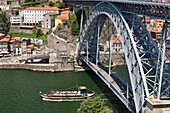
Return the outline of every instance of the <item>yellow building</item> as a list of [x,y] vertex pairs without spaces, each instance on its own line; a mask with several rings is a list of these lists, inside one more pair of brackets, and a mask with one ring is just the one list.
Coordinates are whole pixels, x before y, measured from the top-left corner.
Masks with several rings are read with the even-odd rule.
[[70,17],[66,14],[62,14],[58,16],[55,18],[55,29],[56,29],[58,25],[63,23],[63,21],[67,21],[69,18]]

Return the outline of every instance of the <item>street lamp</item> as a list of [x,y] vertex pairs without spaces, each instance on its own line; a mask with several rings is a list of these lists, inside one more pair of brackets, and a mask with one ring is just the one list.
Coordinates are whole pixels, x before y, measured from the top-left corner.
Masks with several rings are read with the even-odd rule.
[[67,59],[69,59],[70,54],[69,45],[69,41],[67,41]]
[[59,58],[59,42],[58,41],[56,42],[57,46],[57,61]]

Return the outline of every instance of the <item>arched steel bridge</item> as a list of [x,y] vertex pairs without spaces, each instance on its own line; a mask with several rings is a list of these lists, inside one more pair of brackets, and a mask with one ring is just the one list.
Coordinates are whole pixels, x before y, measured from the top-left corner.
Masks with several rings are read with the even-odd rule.
[[[145,1],[125,0],[64,0],[67,4],[76,6],[87,7],[89,6],[92,7],[90,12],[81,29],[80,37],[78,47],[78,58],[84,61],[108,86],[125,105],[132,112],[140,113],[144,112],[146,105],[145,97],[153,96],[158,99],[170,99],[170,69],[166,63],[169,58],[169,54],[167,47],[167,38],[170,35],[168,25],[169,27],[170,13],[170,4],[166,3],[158,3]],[[131,85],[124,81],[111,70],[112,55],[112,51],[110,43],[111,38],[115,33],[119,36],[122,46],[124,50],[124,54],[125,58]],[[145,20],[145,16],[164,20],[161,40],[158,46],[150,35],[146,27]],[[102,28],[104,28],[107,21],[108,23],[111,28],[108,28],[108,35],[107,39],[109,40],[109,67],[107,67],[100,61],[100,57],[99,44],[101,37]],[[82,9],[81,24],[83,23],[84,14]],[[138,15],[143,16],[144,22],[142,22]]]

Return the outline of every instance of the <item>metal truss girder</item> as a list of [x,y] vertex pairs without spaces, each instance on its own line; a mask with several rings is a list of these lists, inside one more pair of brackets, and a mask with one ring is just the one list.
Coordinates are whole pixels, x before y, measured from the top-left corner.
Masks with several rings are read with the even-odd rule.
[[[122,12],[124,12],[132,14],[142,15],[149,16],[153,18],[166,19],[170,20],[170,4],[166,3],[168,4],[161,3],[149,2],[145,2],[141,0],[142,1],[123,0],[104,0],[106,3],[106,1],[112,3]],[[67,4],[83,6],[94,6],[100,2],[103,2],[103,0],[79,0],[73,1],[75,0],[64,0]]]
[[167,36],[168,38],[170,34],[169,31],[168,25],[170,25],[170,23],[166,21],[164,23],[163,30],[163,34],[162,32],[163,37],[161,42],[160,43],[160,49],[158,59],[156,74],[154,90],[154,96],[158,98],[159,99],[169,99],[170,97],[170,70],[166,63],[166,57],[167,57],[169,53],[166,54],[165,51],[166,53]]
[[[124,12],[124,16],[130,27],[132,32],[133,32],[133,37],[137,47],[139,56],[140,56],[143,70],[144,75],[146,79],[146,82],[148,87],[147,89],[149,93],[149,95],[151,95],[153,94],[154,86],[154,80],[156,77],[156,70],[158,59],[158,52],[159,52],[158,48],[156,44],[153,40],[149,33],[146,29],[144,24],[141,21],[136,15],[132,15],[125,13]],[[150,77],[151,75],[152,77],[152,78]],[[146,97],[148,96],[147,94]],[[151,86],[151,90],[150,88]]]

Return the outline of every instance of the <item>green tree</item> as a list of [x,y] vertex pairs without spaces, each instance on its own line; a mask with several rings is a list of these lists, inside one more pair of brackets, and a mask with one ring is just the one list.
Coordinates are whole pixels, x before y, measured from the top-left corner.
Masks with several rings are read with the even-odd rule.
[[59,3],[55,3],[54,6],[55,7],[59,7]]
[[52,29],[48,29],[50,30],[46,33],[47,35],[52,33]]
[[34,35],[35,33],[36,35],[37,28],[35,26],[32,31]]
[[90,99],[90,98],[81,103],[80,107],[77,109],[77,113],[113,113],[112,109],[110,109],[107,105],[106,107],[106,103],[103,99],[102,101],[99,95],[98,97],[93,98],[95,99]]
[[42,23],[42,21],[38,21],[38,27],[41,27]]
[[0,27],[1,27],[5,30],[6,34],[9,30],[10,28],[10,22],[6,15],[6,12],[2,12],[1,14],[0,12]]
[[50,6],[54,6],[55,3],[51,1],[47,4]]
[[57,26],[57,27],[58,32],[61,28],[61,26],[60,22]]
[[59,2],[59,4],[58,8],[62,8],[60,9],[66,8],[66,6],[64,2]]
[[41,29],[37,29],[36,32],[36,38],[38,38],[42,36],[43,34],[42,30]]
[[19,10],[16,10],[15,13],[15,15],[19,15]]
[[78,35],[80,31],[79,30],[79,26],[76,15],[75,13],[70,13],[69,16],[71,23],[71,34],[74,35]]
[[73,21],[71,27],[71,31],[72,35],[78,35],[79,33],[79,26],[77,21]]

